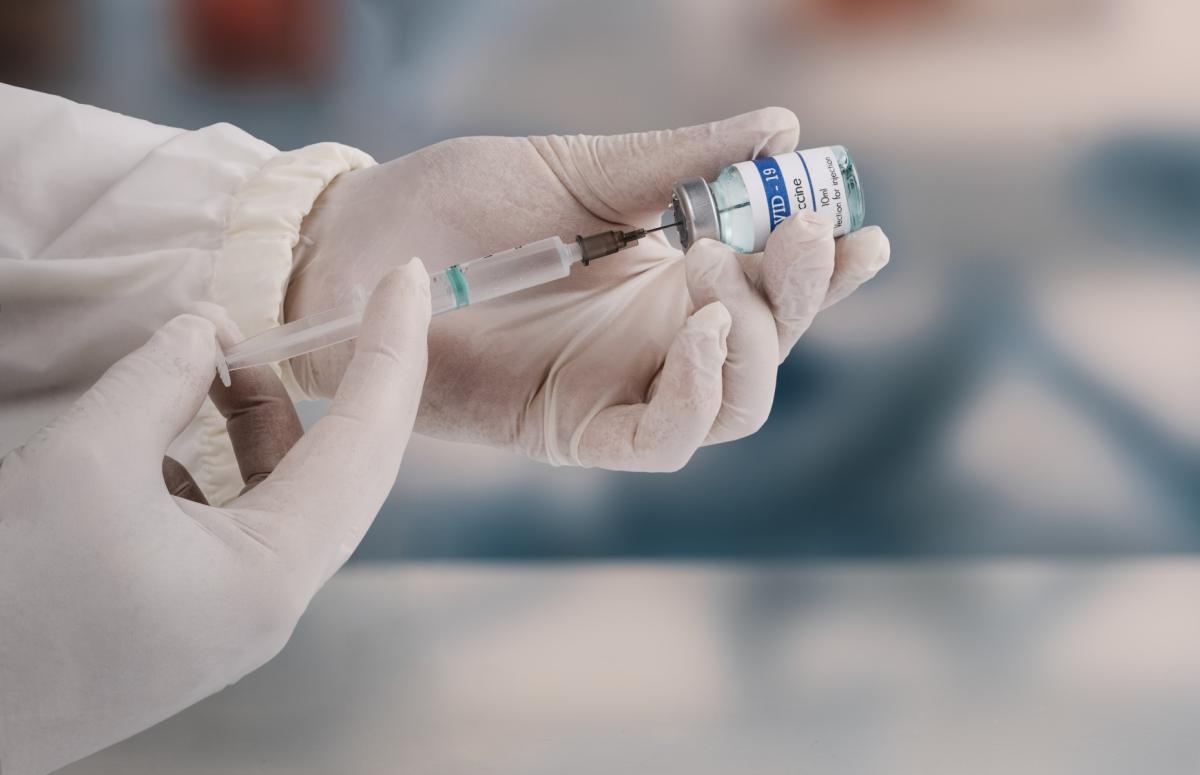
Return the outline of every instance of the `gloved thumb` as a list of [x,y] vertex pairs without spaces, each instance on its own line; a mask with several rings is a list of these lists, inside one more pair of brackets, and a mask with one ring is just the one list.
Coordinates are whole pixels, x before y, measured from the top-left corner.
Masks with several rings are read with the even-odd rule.
[[697,175],[711,180],[720,169],[732,163],[794,150],[799,136],[798,119],[789,109],[768,107],[719,121],[677,129],[604,136],[581,135],[536,137],[529,138],[555,174],[581,204],[600,219],[620,223],[664,208],[669,203],[673,181]]
[[179,434],[198,411],[215,376],[216,338],[213,322],[197,315],[185,314],[170,320],[143,345],[116,363],[81,397],[60,427],[69,427],[86,438],[120,440],[111,448],[139,458],[131,461],[137,470],[150,470],[157,474],[162,457],[169,443]]
[[427,339],[431,308],[428,274],[420,260],[414,260],[384,276],[370,297],[352,358],[328,412],[296,443],[261,484],[228,504],[253,522],[254,531],[306,577],[312,592],[348,558],[374,519],[394,483],[415,420],[427,365]]

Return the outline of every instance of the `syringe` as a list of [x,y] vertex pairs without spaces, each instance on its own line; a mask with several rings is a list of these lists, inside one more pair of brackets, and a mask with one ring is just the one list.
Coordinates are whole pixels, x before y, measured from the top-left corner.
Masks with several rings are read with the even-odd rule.
[[[430,289],[433,315],[513,293],[566,277],[574,263],[586,265],[594,259],[610,255],[635,244],[647,234],[676,224],[666,224],[652,229],[614,230],[578,237],[569,244],[554,236],[449,267],[430,276]],[[224,354],[226,368],[233,370],[278,362],[355,338],[362,320],[363,305],[351,303],[299,319],[248,338],[228,348]]]

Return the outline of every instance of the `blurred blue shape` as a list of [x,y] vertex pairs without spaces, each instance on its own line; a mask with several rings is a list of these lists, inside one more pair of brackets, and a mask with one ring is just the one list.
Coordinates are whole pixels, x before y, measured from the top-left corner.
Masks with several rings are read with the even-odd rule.
[[1083,154],[1069,178],[1071,197],[1090,217],[1095,228],[1125,243],[1156,246],[1183,251],[1194,259],[1200,244],[1200,134],[1146,134],[1116,136],[1089,149]]
[[[780,79],[779,73],[834,74],[819,22],[806,21],[806,46],[781,45],[778,33],[797,19],[778,8],[733,31],[721,22],[746,15],[733,0],[561,6],[545,0],[340,1],[328,77],[307,83],[213,81],[190,67],[176,28],[178,5],[142,0],[55,2],[52,28],[87,32],[36,85],[78,100],[184,128],[227,120],[283,149],[329,139],[356,145],[384,160],[449,136],[485,132],[622,131],[712,119],[773,102],[802,112],[805,143],[848,142],[862,171],[870,222],[883,225],[893,243],[893,263],[862,291],[823,315],[780,369],[774,412],[760,434],[737,442],[703,449],[683,472],[663,476],[555,469],[506,457],[501,478],[452,471],[411,473],[418,451],[411,451],[396,488],[356,557],[559,558],[617,556],[847,556],[1024,552],[1182,551],[1200,549],[1200,453],[1086,368],[1080,353],[1048,336],[1034,309],[1056,277],[1081,290],[1106,281],[1098,254],[1149,277],[1180,283],[1177,268],[1194,266],[1200,239],[1200,133],[1162,129],[1162,116],[1127,112],[1145,130],[1127,133],[1111,117],[1089,131],[1107,140],[1087,147],[1049,137],[1038,111],[1015,113],[1022,139],[947,131],[946,119],[1024,99],[1016,91],[1037,69],[1004,55],[1013,93],[962,90],[939,112],[902,114],[914,83],[893,82],[880,71],[880,93],[813,89],[806,79]],[[1119,461],[1121,504],[1072,497],[1076,481],[1047,495],[1045,481],[1007,459],[1026,452],[1047,467],[1081,457],[1094,444]],[[1032,383],[1050,411],[1077,420],[1088,431],[1073,437],[1041,427],[1018,396],[994,393],[1013,374]],[[939,44],[917,28],[890,32],[881,67]],[[1040,5],[1015,15],[1005,35],[1033,46],[1043,34]],[[699,55],[731,39],[761,56],[716,64]],[[973,45],[948,46],[937,73],[979,64]],[[852,50],[862,58],[877,44],[865,31]],[[1157,300],[1139,297],[1118,314],[1134,314]],[[962,435],[990,410],[983,437]],[[1085,469],[1080,476],[1104,479],[1111,471]],[[1084,27],[1074,23],[1053,31],[1056,37]],[[618,50],[610,42],[618,31],[628,35]],[[845,121],[847,114],[878,121]]]

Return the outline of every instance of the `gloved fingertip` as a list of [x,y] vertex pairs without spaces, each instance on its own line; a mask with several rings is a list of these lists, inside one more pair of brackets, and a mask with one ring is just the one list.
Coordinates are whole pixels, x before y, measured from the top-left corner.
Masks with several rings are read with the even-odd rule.
[[200,316],[212,322],[216,330],[216,334],[219,344],[223,347],[229,347],[245,338],[239,327],[225,308],[217,304],[210,302],[199,301],[189,305],[189,312]]
[[141,351],[144,356],[157,365],[161,374],[172,380],[185,379],[190,385],[194,380],[196,385],[205,390],[212,381],[220,349],[214,323],[206,317],[193,313],[184,313],[173,318],[156,331]]
[[[419,260],[412,260],[406,264],[393,268],[379,280],[367,302],[359,335],[355,349],[355,359],[362,357],[368,359],[381,353],[389,359],[402,359],[410,362],[424,361],[427,333],[431,315],[428,274]],[[343,387],[350,376],[348,371],[343,380]]]
[[772,128],[780,132],[793,132],[798,133],[800,129],[798,117],[791,109],[780,106],[768,106],[752,112],[759,118],[760,126]]
[[408,263],[392,271],[393,280],[398,286],[398,292],[404,295],[416,298],[429,297],[430,279],[422,259],[413,256]]
[[863,272],[872,276],[889,263],[890,259],[890,241],[884,232],[877,226],[869,226],[850,234],[843,238],[843,249],[856,256]]
[[404,277],[404,291],[408,308],[413,311],[428,325],[431,315],[430,280],[428,272],[422,260],[414,255],[403,269]]
[[194,313],[183,313],[171,319],[156,332],[151,339],[151,343],[163,345],[167,352],[176,353],[184,352],[188,353],[201,352],[206,355],[216,348],[216,328],[213,322],[207,318]]
[[732,325],[732,318],[726,306],[717,300],[706,305],[694,313],[688,320],[687,325],[694,330],[701,331],[713,336],[720,342],[725,343]]
[[727,308],[720,302],[715,301],[706,305],[695,312],[687,319],[681,335],[682,339],[689,344],[683,348],[686,359],[702,371],[711,372],[719,376],[721,368],[728,354],[728,338],[732,325],[732,318]]
[[777,241],[782,240],[802,242],[810,242],[833,239],[833,221],[828,217],[808,211],[804,211],[795,214],[783,221],[770,236],[769,240]]
[[770,106],[727,119],[724,123],[737,125],[752,133],[756,140],[753,145],[751,158],[774,155],[795,150],[800,134],[799,122],[794,112],[786,108],[775,106]]
[[376,317],[382,315],[388,317],[407,314],[415,314],[426,319],[429,317],[429,277],[420,259],[414,257],[407,264],[394,268],[384,275],[377,284],[368,301],[364,317]]
[[415,287],[428,292],[430,281],[428,273],[423,262],[419,257],[413,256],[405,267],[410,276],[410,280],[415,283]]
[[709,238],[702,238],[693,243],[688,249],[685,254],[688,261],[694,264],[720,261],[732,253],[731,249],[723,243]]
[[719,296],[723,279],[729,277],[726,273],[732,264],[740,269],[732,250],[722,243],[709,239],[701,239],[691,245],[685,255],[684,265],[686,281],[694,302],[699,306],[709,303]]

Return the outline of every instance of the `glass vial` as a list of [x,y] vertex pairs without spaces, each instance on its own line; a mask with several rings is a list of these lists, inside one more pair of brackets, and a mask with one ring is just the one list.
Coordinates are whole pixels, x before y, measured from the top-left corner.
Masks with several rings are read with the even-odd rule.
[[745,254],[764,250],[768,235],[786,218],[800,212],[812,212],[832,220],[834,237],[841,236],[861,227],[866,219],[862,189],[853,161],[843,146],[830,146],[798,151],[734,164],[722,170],[714,181],[708,183],[699,177],[680,180],[675,185],[671,208],[663,214],[663,224],[679,222],[678,230],[668,230],[668,234],[685,250],[699,238],[716,239]]

